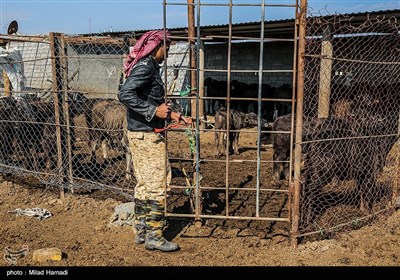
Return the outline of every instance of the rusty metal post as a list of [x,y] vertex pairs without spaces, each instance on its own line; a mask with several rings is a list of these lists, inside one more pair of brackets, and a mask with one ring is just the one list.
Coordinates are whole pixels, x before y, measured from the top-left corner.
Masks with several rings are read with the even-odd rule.
[[[61,66],[60,67],[59,50],[60,38],[61,34],[52,32],[49,34],[50,44],[50,48],[52,68],[52,76],[53,84],[52,88],[54,100],[55,119],[56,131],[57,157],[57,168],[60,181],[61,182],[63,181],[62,150],[61,127],[60,105],[59,98],[59,93],[61,89],[60,82],[60,77],[59,73]],[[64,199],[64,187],[61,183],[60,194],[61,199]]]
[[[200,91],[197,87],[196,94],[196,98],[192,100],[192,109],[194,100],[194,114],[192,110],[192,116],[195,116],[196,120],[195,124],[196,124],[195,130],[196,132],[195,138],[196,148],[196,154],[194,159],[196,164],[196,171],[193,175],[193,183],[194,181],[196,186],[195,195],[195,226],[198,228],[202,226],[202,222],[200,218],[202,211],[202,193],[200,187],[200,128],[200,114],[199,110],[200,106],[200,101],[205,101],[200,99]],[[197,80],[197,67],[200,62],[196,60],[201,58],[197,57],[197,58],[192,47],[190,47],[191,52],[192,50],[190,61],[191,59],[192,76],[191,81],[192,89],[196,88]],[[201,43],[200,42],[200,0],[197,0],[197,27],[196,34],[197,42]],[[193,7],[191,11],[193,18],[193,36],[195,35],[194,22],[194,5],[190,5]],[[197,44],[196,48],[200,53],[200,46],[201,45]],[[195,3],[193,0],[190,2]],[[189,14],[189,18],[191,17]],[[188,9],[189,12],[189,6]]]
[[[203,99],[204,97],[204,44],[201,40],[199,43],[199,53],[198,57],[199,61],[199,74],[198,72],[199,80],[198,86],[199,100],[199,118],[201,115],[205,121],[206,119],[207,121],[205,112],[204,107],[205,100]],[[206,127],[206,123],[202,121],[201,126],[204,130]]]
[[[297,16],[298,10],[298,1],[296,1],[295,14],[295,19],[296,17],[295,23],[293,41],[293,61],[292,68],[293,66],[292,78],[292,90],[291,111],[292,115],[291,122],[291,128],[290,143],[293,143],[294,140],[295,128],[294,124],[295,120],[295,116],[296,96],[297,88],[296,90],[297,81],[296,76],[297,78],[297,65],[298,59],[297,55],[298,45],[298,28],[299,20]],[[293,149],[293,145],[291,144],[289,159],[290,164],[289,167],[289,185],[288,206],[288,210],[290,222],[292,222],[292,214],[291,216],[293,204],[294,190],[294,184],[292,175],[294,166],[293,161],[294,153]]]
[[2,73],[3,77],[4,89],[4,96],[10,96],[11,94],[11,84],[9,78],[5,69],[3,69]]
[[264,54],[265,18],[265,1],[262,1],[261,7],[260,34],[260,42],[259,63],[258,80],[257,111],[258,118],[257,131],[257,162],[256,185],[256,217],[260,217],[260,188],[261,166],[261,141],[259,141],[261,138],[261,126],[262,104],[261,100],[262,98],[263,74]]
[[226,217],[229,217],[229,162],[230,158],[229,153],[230,134],[230,124],[231,118],[229,117],[231,113],[231,98],[231,59],[232,37],[232,9],[233,5],[232,0],[229,1],[228,32],[228,36],[227,59],[227,81],[226,104],[226,110],[227,114],[226,123],[226,139],[225,152],[226,156],[225,161],[225,209]]
[[[191,76],[190,74],[191,89],[193,89],[197,87],[196,62],[196,55],[194,46],[195,46],[195,28],[194,5],[194,0],[187,0],[188,8],[188,33],[189,51],[190,69]],[[196,101],[195,99],[191,99],[191,114],[192,118],[196,118]]]
[[291,243],[296,250],[298,243],[297,237],[299,225],[300,197],[301,155],[302,152],[301,147],[302,136],[303,108],[304,80],[304,70],[306,38],[306,24],[307,4],[307,0],[300,0],[300,10],[296,18],[296,23],[298,24],[299,32],[297,76],[297,95],[296,118],[295,140],[294,173],[294,186],[292,214],[291,239]]

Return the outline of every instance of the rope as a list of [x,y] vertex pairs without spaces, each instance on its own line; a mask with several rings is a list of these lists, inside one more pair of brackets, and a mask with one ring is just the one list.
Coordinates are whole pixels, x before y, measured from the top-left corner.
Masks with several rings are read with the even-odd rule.
[[[161,128],[154,128],[154,132],[159,133],[164,131],[167,130],[180,127],[184,127],[190,125],[183,121],[183,122],[172,121],[170,124],[165,127]],[[182,117],[181,119],[183,120]]]

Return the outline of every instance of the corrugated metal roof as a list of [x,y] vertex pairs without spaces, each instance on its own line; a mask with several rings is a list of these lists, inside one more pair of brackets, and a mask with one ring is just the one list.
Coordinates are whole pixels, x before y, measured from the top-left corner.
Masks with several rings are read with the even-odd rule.
[[[288,38],[292,37],[294,30],[294,18],[287,19],[269,20],[264,22],[265,26],[265,35],[282,38]],[[380,16],[400,18],[400,9],[394,9],[390,10],[369,11],[353,13],[322,15],[320,16],[327,19],[336,16],[351,17],[353,18],[352,23],[357,25],[357,21],[361,23],[365,21],[368,17],[376,17]],[[232,36],[242,36],[255,37],[259,36],[261,21],[252,21],[250,22],[232,23]],[[78,34],[82,36],[106,36],[117,37],[126,36],[138,38],[144,33],[151,29],[139,29],[141,30],[119,31],[100,33],[82,34]],[[227,35],[229,24],[218,24],[216,25],[202,25],[201,30],[202,36],[206,36],[218,33],[221,35]],[[187,27],[178,27],[174,28],[168,28],[172,35],[178,37],[187,37]]]

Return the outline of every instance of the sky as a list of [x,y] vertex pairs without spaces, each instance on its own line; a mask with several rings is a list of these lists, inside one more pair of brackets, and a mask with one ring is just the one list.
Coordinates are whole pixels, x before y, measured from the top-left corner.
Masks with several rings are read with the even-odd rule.
[[[188,25],[187,11],[186,0],[168,0],[164,10],[163,0],[43,0],[0,0],[0,34],[7,34],[8,25],[15,19],[18,23],[18,34],[27,35],[40,35],[52,32],[59,32],[71,35],[97,33],[115,31],[125,31],[155,29],[163,29],[163,16],[165,11],[167,28],[184,27]],[[379,1],[369,0],[308,0],[309,10],[316,14],[352,13],[393,9],[400,9],[400,0],[383,0]],[[200,25],[228,24],[229,20],[229,8],[225,6],[212,6],[201,6],[200,13]],[[261,21],[261,8],[257,6],[234,6],[232,12],[232,22],[237,23],[255,21]],[[265,12],[265,20],[288,19],[294,17],[294,7],[266,7]],[[265,4],[294,4],[296,0],[265,0]],[[200,4],[227,4],[230,0],[201,0]],[[263,0],[232,0],[233,4],[248,4],[261,3]],[[198,4],[198,0],[193,1]]]

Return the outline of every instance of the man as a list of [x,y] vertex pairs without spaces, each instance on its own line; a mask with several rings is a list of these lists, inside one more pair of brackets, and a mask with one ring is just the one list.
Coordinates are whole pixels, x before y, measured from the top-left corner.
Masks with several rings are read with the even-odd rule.
[[165,197],[166,184],[169,183],[171,177],[167,162],[164,158],[166,147],[164,137],[159,132],[165,125],[165,121],[168,117],[173,121],[179,122],[181,120],[188,121],[178,113],[171,110],[165,102],[164,84],[160,75],[160,65],[167,56],[171,41],[169,31],[165,33],[166,40],[164,49],[164,33],[161,29],[147,32],[138,40],[124,65],[125,74],[127,78],[120,90],[118,95],[119,99],[127,108],[128,139],[132,154],[135,176],[137,180],[134,197],[135,205],[135,221],[134,230],[136,231],[135,242],[139,244],[145,243],[145,248],[151,250],[155,249],[167,252],[179,250],[179,245],[166,240],[162,234],[164,225]]

